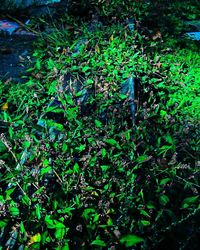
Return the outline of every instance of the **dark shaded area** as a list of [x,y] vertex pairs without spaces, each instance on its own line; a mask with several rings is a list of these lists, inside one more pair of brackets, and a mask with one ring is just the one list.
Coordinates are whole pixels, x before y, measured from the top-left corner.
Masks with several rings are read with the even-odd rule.
[[21,82],[24,79],[20,77],[25,74],[26,69],[27,69],[30,62],[30,57],[32,50],[32,43],[34,39],[34,37],[30,36],[22,36],[18,35],[20,36],[10,37],[2,36],[0,39],[0,79],[2,80],[6,80],[10,78],[15,81]]

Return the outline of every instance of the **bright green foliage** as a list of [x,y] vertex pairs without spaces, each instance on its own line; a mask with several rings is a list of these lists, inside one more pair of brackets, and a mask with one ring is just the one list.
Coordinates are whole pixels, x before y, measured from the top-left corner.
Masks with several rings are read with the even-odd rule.
[[[173,38],[169,41],[169,34],[155,37],[154,31],[148,32],[139,27],[131,32],[123,21],[112,25],[108,21],[91,33],[85,23],[69,16],[62,16],[61,20],[53,22],[54,31],[49,34],[43,34],[36,44],[34,53],[35,61],[29,71],[31,75],[25,84],[0,83],[1,100],[0,127],[2,131],[0,144],[1,186],[0,200],[2,211],[0,224],[4,246],[9,239],[15,239],[15,248],[23,247],[28,249],[114,249],[132,248],[137,249],[160,249],[169,242],[178,242],[178,246],[185,250],[192,243],[195,249],[197,241],[197,230],[196,219],[199,213],[198,176],[199,166],[198,157],[199,89],[198,48],[195,43]],[[129,111],[129,103],[126,95],[120,93],[120,86],[130,75],[138,80],[136,122],[132,122]],[[105,1],[104,8],[99,8],[107,16],[113,15],[115,1]],[[70,92],[62,89],[63,78],[71,73]],[[80,102],[85,94],[87,89],[89,96],[83,106]],[[60,104],[56,106],[49,105],[56,99]],[[118,2],[122,9],[126,7],[123,1]],[[77,78],[81,83],[81,89],[77,89]],[[73,26],[73,29],[63,29],[66,25]],[[141,8],[141,14],[146,15],[145,11]],[[147,9],[148,4],[142,7]]]

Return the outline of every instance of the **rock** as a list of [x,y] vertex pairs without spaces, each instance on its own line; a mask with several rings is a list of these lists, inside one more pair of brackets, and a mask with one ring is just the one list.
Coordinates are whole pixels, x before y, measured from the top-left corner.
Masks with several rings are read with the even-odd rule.
[[132,119],[133,123],[135,123],[135,114],[136,110],[135,97],[135,82],[133,78],[134,77],[129,77],[126,82],[123,83],[121,87],[121,93],[127,96],[129,102],[130,108],[130,112]]
[[196,29],[196,31],[200,31],[200,20],[194,20],[190,21],[185,21],[184,23],[188,26]]
[[190,38],[193,40],[198,41],[200,41],[200,32],[190,32],[186,33],[189,37]]
[[186,26],[190,27],[189,28],[188,32],[186,34],[189,38],[196,41],[200,41],[200,20],[194,20],[190,21],[186,21],[184,22]]
[[132,33],[135,29],[136,21],[134,19],[128,18],[126,21],[128,28]]
[[2,19],[4,20],[0,20],[0,33],[3,34],[7,34],[12,35],[14,31],[15,31],[21,26],[18,23],[14,22],[12,22],[8,20]]
[[25,9],[29,7],[32,7],[46,5],[60,2],[60,0],[2,0],[1,3],[0,7],[0,11],[7,10],[5,11],[20,9]]

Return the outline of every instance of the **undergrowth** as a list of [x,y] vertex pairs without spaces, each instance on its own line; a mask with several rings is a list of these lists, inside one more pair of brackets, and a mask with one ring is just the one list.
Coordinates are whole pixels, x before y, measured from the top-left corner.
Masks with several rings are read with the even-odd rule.
[[[92,27],[73,18],[62,16],[63,23],[53,23],[51,34],[43,32],[35,45],[33,66],[27,70],[30,74],[25,84],[1,83],[0,88],[2,110],[0,116],[1,140],[0,144],[1,160],[1,193],[0,197],[1,211],[2,247],[14,249],[119,249],[127,248],[138,249],[198,249],[199,240],[197,236],[199,232],[197,219],[199,215],[198,173],[199,165],[198,145],[199,131],[199,70],[197,66],[200,58],[195,42],[190,48],[182,47],[183,42],[172,44],[167,36],[148,32],[138,24],[134,31],[129,30],[127,23],[121,22],[112,25],[100,24]],[[131,118],[128,94],[123,94],[120,90],[124,82],[131,77],[135,80],[136,96],[135,102],[136,108],[135,120]]]

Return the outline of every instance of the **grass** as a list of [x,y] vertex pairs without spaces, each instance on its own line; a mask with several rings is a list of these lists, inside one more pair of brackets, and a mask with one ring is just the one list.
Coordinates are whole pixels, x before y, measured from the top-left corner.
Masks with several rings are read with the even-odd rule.
[[[3,247],[30,249],[121,249],[125,248],[136,249],[168,249],[169,245],[174,249],[198,249],[198,231],[197,218],[199,214],[199,184],[198,180],[199,168],[199,80],[200,72],[197,66],[200,60],[198,44],[176,35],[167,33],[165,29],[147,29],[141,22],[134,31],[130,31],[125,21],[110,24],[108,16],[112,14],[112,7],[107,12],[105,7],[101,25],[91,32],[86,22],[77,18],[63,15],[60,20],[51,23],[41,20],[40,26],[47,25],[54,30],[50,33],[41,33],[41,37],[35,45],[33,66],[27,70],[30,74],[25,84],[0,83],[1,102],[0,127],[2,131],[0,144],[1,160],[1,218],[0,223]],[[131,75],[135,80],[136,93],[135,97],[136,111],[135,122],[131,119],[128,93],[122,94],[121,89],[124,83]],[[139,16],[148,15],[146,5],[143,9],[135,9]],[[176,23],[178,13],[169,10]],[[34,19],[31,27],[36,28]]]

